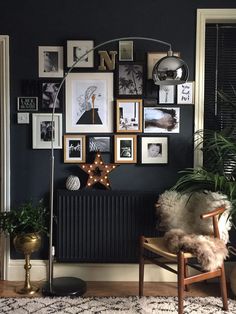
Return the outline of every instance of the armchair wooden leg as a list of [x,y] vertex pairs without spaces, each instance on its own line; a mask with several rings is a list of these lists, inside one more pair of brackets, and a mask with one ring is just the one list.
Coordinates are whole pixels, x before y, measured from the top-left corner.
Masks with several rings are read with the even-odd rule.
[[224,264],[223,263],[221,270],[220,285],[221,289],[221,293],[223,304],[223,309],[226,311],[228,311],[228,307],[227,292],[226,280]]
[[[188,270],[187,259],[184,259],[184,278],[187,278],[188,276]],[[189,291],[190,290],[189,285],[185,285],[185,291]]]
[[178,254],[178,314],[183,314],[183,307],[184,289],[184,273],[185,269],[184,254],[181,250]]
[[140,249],[139,266],[139,295],[140,297],[143,296],[143,290],[144,274],[144,259],[143,254],[144,250],[143,245],[144,241],[144,237],[142,235],[140,238]]

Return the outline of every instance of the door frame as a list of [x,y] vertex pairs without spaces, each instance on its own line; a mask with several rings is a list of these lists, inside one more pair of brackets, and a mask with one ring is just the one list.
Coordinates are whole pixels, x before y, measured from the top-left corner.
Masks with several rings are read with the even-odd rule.
[[[203,130],[204,128],[204,93],[205,71],[205,32],[207,23],[236,23],[236,9],[197,9],[197,15],[196,38],[196,52],[195,75],[195,126],[194,131]],[[203,156],[201,148],[198,141],[194,141],[194,167],[198,167],[203,165]]]
[[[0,125],[1,129],[0,136],[0,142],[1,148],[0,153],[1,179],[0,184],[1,198],[0,202],[2,211],[6,211],[10,210],[10,83],[9,60],[9,36],[5,35],[0,35]],[[8,276],[8,266],[10,257],[9,248],[9,241],[5,240],[5,236],[2,240],[2,245],[3,253],[1,257],[1,279],[5,280]]]

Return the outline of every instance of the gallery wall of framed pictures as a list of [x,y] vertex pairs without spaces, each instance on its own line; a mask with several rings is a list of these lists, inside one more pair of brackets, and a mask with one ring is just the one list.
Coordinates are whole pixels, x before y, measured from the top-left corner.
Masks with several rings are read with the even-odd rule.
[[[76,40],[67,40],[64,46],[38,46],[38,79],[24,82],[21,95],[17,97],[17,120],[19,124],[32,124],[32,149],[50,149],[50,141],[53,136],[54,149],[63,149],[63,160],[65,164],[86,163],[88,155],[98,152],[110,154],[110,159],[118,164],[165,165],[169,163],[169,148],[173,137],[181,133],[181,114],[183,106],[194,104],[194,82],[190,81],[177,86],[151,86],[153,65],[167,53],[163,52],[149,51],[144,52],[142,59],[136,59],[134,42],[129,40],[117,42],[117,51],[106,51],[102,53],[93,50],[95,44],[93,40]],[[73,70],[68,74],[64,84],[59,88],[64,74],[73,65]],[[51,115],[53,106],[55,106],[54,124],[52,124]],[[155,93],[150,93],[150,86],[155,89]],[[180,56],[179,51],[173,54]],[[77,59],[83,57],[78,63]],[[102,68],[106,71],[98,70]]]

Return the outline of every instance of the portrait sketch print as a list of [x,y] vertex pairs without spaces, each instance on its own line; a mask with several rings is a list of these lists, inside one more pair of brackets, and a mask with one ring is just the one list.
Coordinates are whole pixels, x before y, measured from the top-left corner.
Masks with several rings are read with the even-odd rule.
[[115,143],[115,163],[136,163],[137,161],[137,136],[135,135],[115,135],[114,139]]
[[64,73],[63,66],[63,47],[58,46],[58,47],[54,46],[50,47],[51,46],[39,46],[38,48],[39,62],[39,77],[63,77]]
[[117,104],[116,108],[117,124],[117,132],[142,132],[142,99],[117,99],[116,104]]
[[[67,41],[67,67],[71,67],[75,62],[94,47],[94,42],[90,40],[70,40],[72,41]],[[75,67],[80,68],[90,68],[94,66],[94,55],[92,50],[90,53],[85,56],[79,61],[75,65]]]
[[84,132],[88,133],[97,132],[112,132],[113,128],[113,120],[112,122],[113,109],[112,103],[113,97],[113,73],[70,73],[66,80],[66,132]]
[[64,162],[67,163],[81,163],[86,161],[86,155],[85,148],[86,150],[85,139],[85,135],[73,135],[66,134],[68,135],[64,135]]
[[129,96],[142,95],[143,93],[143,65],[134,63],[129,63],[131,64],[119,64],[118,69],[118,95],[122,96],[123,95],[131,95]]
[[179,133],[180,131],[180,108],[172,107],[144,107],[144,133]]
[[141,137],[141,163],[144,164],[167,164],[168,162],[168,138],[166,137]]

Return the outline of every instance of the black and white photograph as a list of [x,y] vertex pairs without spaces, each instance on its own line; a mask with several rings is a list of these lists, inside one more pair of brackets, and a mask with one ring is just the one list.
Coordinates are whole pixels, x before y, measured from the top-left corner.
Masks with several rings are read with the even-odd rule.
[[41,109],[44,110],[48,110],[53,108],[55,101],[55,109],[57,110],[62,109],[62,90],[60,90],[60,91],[57,97],[56,97],[60,83],[54,82],[43,82],[42,85],[42,89],[41,98],[42,96],[41,103]]
[[137,161],[137,136],[135,135],[115,135],[114,139],[115,151],[115,163],[136,163]]
[[[73,64],[75,68],[90,68],[94,66],[94,52],[92,51],[88,53],[94,46],[94,42],[91,40],[69,40],[71,41],[67,41],[67,67],[71,67]],[[82,56],[85,55],[84,57]]]
[[133,61],[133,41],[119,41],[119,61]]
[[121,96],[128,96],[142,95],[143,93],[143,65],[134,63],[130,64],[119,64],[118,69],[118,95]]
[[68,135],[64,135],[64,163],[80,163],[85,162],[86,157],[85,150],[85,136],[83,135],[72,135],[66,134]]
[[162,104],[172,104],[174,103],[175,91],[175,86],[171,85],[160,85],[159,90],[159,103]]
[[32,133],[33,145],[33,149],[51,149],[51,142],[53,139],[53,148],[58,149],[62,148],[62,114],[55,113],[54,116],[54,121],[52,121],[52,116],[51,114],[43,113],[32,114]]
[[116,117],[117,125],[116,129],[118,133],[121,132],[142,132],[142,99],[117,99],[116,104]]
[[168,138],[166,137],[141,137],[141,163],[144,164],[167,164],[168,162]]
[[180,131],[180,108],[171,107],[144,107],[144,133],[179,133]]
[[190,82],[188,81],[187,83],[181,84],[177,86],[177,103],[180,104],[193,104],[194,102],[194,82]]
[[39,77],[63,77],[64,72],[63,69],[63,47],[58,47],[40,46],[38,47],[39,61]]
[[91,137],[93,136],[89,137],[89,152],[96,152],[109,153],[110,151],[110,144],[111,140],[110,136],[102,137]]
[[38,111],[38,97],[25,97],[19,96],[21,97],[17,97],[17,110],[20,111]]
[[71,73],[67,76],[66,85],[66,132],[78,133],[82,132],[91,133],[111,133],[113,130],[113,108],[112,104],[113,98],[113,73]]

